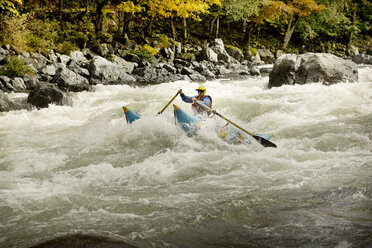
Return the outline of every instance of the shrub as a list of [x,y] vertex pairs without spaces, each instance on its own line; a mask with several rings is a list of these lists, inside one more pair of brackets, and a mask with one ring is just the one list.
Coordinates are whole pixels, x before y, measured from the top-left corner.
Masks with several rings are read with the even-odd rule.
[[158,52],[159,51],[147,44],[143,46],[139,46],[139,49],[134,51],[134,53],[150,62],[152,62],[152,60],[154,57]]
[[69,54],[73,51],[75,51],[79,49],[76,46],[76,45],[69,41],[63,41],[63,42],[56,45],[55,49],[58,53],[65,54]]
[[2,74],[8,77],[21,77],[25,75],[26,73],[31,72],[31,70],[29,66],[25,64],[25,60],[19,57],[15,56],[10,59],[10,61],[5,65],[5,69],[6,70],[2,71]]

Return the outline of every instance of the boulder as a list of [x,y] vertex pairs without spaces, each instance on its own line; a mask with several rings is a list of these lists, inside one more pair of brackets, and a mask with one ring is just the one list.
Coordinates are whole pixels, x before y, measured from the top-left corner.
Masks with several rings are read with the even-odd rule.
[[132,73],[134,69],[137,65],[136,63],[126,61],[126,60],[122,58],[115,55],[111,56],[113,57],[112,62],[117,64],[121,66],[125,69],[126,73],[131,74],[133,74]]
[[359,54],[357,55],[356,55],[352,57],[352,61],[358,64],[368,64],[372,65],[372,55],[363,54]]
[[240,62],[242,62],[244,59],[244,55],[242,51],[238,48],[230,46],[225,46],[225,49],[228,54],[233,58]]
[[76,234],[69,235],[63,236],[49,240],[31,247],[29,248],[135,248],[137,247],[128,243],[121,241],[110,239],[107,237],[103,237],[90,235]]
[[10,80],[10,82],[12,85],[14,89],[14,90],[19,91],[21,91],[26,90],[26,86],[23,79],[19,77],[15,77]]
[[218,56],[211,48],[206,45],[203,47],[202,54],[202,60],[204,60],[212,62],[218,62]]
[[65,93],[57,87],[55,85],[49,84],[43,84],[38,87],[34,89],[30,92],[28,97],[27,102],[37,107],[38,108],[46,108],[51,104],[62,105],[67,102],[67,98]]
[[76,92],[85,91],[83,90],[90,91],[91,87],[88,80],[82,76],[65,67],[62,67],[58,69],[58,70],[52,81],[52,83],[53,83],[57,84],[59,88],[64,90]]
[[13,101],[11,101],[7,95],[1,90],[0,91],[0,112],[5,112],[13,110],[15,107],[15,105]]
[[277,59],[272,70],[269,75],[269,87],[276,87],[287,84],[289,85],[300,84],[304,84],[318,82],[328,85],[341,82],[353,82],[358,80],[358,73],[356,64],[351,61],[343,59],[331,54],[317,53],[307,53],[302,55],[289,54],[283,55]]
[[136,80],[134,77],[126,73],[126,68],[120,65],[111,62],[99,56],[95,56],[91,61],[89,65],[89,69],[91,77],[91,83],[95,84],[99,83],[104,84],[133,84]]

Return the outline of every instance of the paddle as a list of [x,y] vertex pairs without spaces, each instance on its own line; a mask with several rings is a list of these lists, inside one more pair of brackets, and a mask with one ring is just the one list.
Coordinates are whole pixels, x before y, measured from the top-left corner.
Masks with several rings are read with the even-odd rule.
[[215,114],[233,125],[251,136],[264,147],[272,147],[276,148],[277,147],[275,144],[264,138],[253,134],[244,129],[233,122],[207,106],[200,101],[198,100],[194,101],[201,106],[211,111]]
[[165,106],[159,113],[158,111],[158,115],[162,114],[162,113],[169,105],[177,96],[179,93],[178,91],[175,96],[174,94],[174,96]]

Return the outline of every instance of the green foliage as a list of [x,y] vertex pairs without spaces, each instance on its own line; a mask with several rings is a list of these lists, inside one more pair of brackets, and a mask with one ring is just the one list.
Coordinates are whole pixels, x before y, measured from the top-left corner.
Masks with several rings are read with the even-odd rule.
[[224,10],[226,15],[226,19],[231,22],[244,21],[248,22],[249,21],[251,17],[255,16],[259,13],[260,9],[261,8],[264,1],[262,0],[226,0],[222,2],[223,6],[223,10]]
[[29,66],[27,65],[23,59],[16,56],[15,56],[10,59],[10,61],[5,65],[5,69],[6,70],[2,71],[2,74],[8,77],[21,77],[25,75],[26,73],[31,72],[31,70]]
[[143,46],[139,46],[139,49],[138,49],[134,51],[133,52],[142,58],[148,60],[146,61],[152,62],[152,61],[154,57],[158,52],[156,49],[147,44]]
[[14,4],[22,5],[22,1],[20,0],[0,0],[0,14],[8,14],[16,16],[20,15],[19,14],[18,10],[16,9],[16,5]]
[[45,53],[47,50],[52,49],[55,43],[58,38],[58,34],[55,28],[58,27],[55,22],[51,21],[44,22],[36,18],[30,14],[24,14],[17,17],[9,17],[11,16],[4,17],[0,34],[0,40],[2,44],[9,44],[21,51],[33,51],[40,50]]
[[65,54],[69,54],[73,51],[79,50],[78,49],[75,44],[69,41],[64,41],[62,42],[57,44],[57,47],[56,45],[55,49],[58,53]]

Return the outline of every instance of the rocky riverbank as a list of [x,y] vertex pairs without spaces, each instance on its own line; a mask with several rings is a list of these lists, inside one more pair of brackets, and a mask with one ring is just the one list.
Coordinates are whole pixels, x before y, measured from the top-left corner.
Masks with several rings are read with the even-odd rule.
[[[98,44],[88,49],[72,52],[68,55],[57,54],[52,51],[46,55],[25,52],[20,53],[8,46],[0,47],[0,63],[3,67],[12,57],[16,56],[24,60],[31,72],[21,77],[14,77],[0,76],[0,111],[6,111],[23,109],[44,108],[51,104],[63,105],[69,103],[69,94],[72,92],[89,91],[93,90],[93,85],[100,84],[110,85],[115,84],[125,84],[137,86],[182,80],[202,82],[219,78],[230,78],[254,76],[270,72],[266,68],[258,69],[257,65],[274,62],[276,58],[271,52],[261,51],[254,56],[247,58],[238,48],[226,47],[221,39],[215,39],[212,44],[207,44],[202,47],[192,50],[175,42],[170,46],[159,49],[157,57],[153,58],[151,62],[135,53],[136,45],[128,43],[124,44],[118,43],[114,45],[108,44]],[[3,92],[28,92],[27,103],[15,103]],[[295,66],[299,58],[292,61],[282,60],[281,64],[284,71],[272,75],[270,80],[279,79],[288,74],[286,62]],[[372,56],[366,55],[356,55],[352,59],[358,63],[372,64]],[[353,75],[346,78],[355,77],[355,68],[348,62],[348,66],[341,74],[347,74],[348,69],[353,68]],[[332,56],[334,61],[343,59]],[[319,58],[315,63],[320,63],[324,60]],[[276,72],[280,66],[276,64],[274,68]],[[304,68],[300,68],[302,75],[308,74],[303,72]],[[280,86],[282,82],[277,82],[274,86]],[[313,64],[311,71],[318,67]],[[324,71],[332,70],[332,66]],[[333,78],[326,74],[325,78]],[[283,84],[292,84],[285,81]]]

